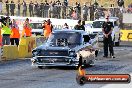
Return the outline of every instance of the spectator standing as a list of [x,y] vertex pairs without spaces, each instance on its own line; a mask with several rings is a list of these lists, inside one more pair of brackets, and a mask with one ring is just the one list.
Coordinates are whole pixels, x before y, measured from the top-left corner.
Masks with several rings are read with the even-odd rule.
[[60,13],[61,15],[61,4],[60,1],[57,5],[57,11],[56,15],[57,13],[57,18],[60,19],[61,18]]
[[44,4],[41,0],[40,7],[40,17],[43,17],[44,13],[43,10],[44,12]]
[[67,8],[68,4],[68,0],[64,0],[64,4]]
[[32,33],[32,28],[30,26],[29,19],[27,18],[24,24],[23,29],[22,36],[29,37],[31,37]]
[[17,6],[18,12],[17,10],[17,15],[20,16],[20,11],[21,5],[20,0],[18,0],[18,5]]
[[74,29],[77,30],[84,30],[85,32],[85,28],[84,25],[81,25],[81,20],[79,20],[77,25],[75,25]]
[[66,5],[64,4],[62,4],[62,19],[63,19],[67,18],[65,17],[66,15]]
[[119,7],[124,7],[124,0],[117,0],[117,3]]
[[12,0],[10,6],[10,10],[11,16],[14,16],[15,5],[13,1],[14,0]]
[[26,14],[27,8],[26,2],[24,0],[23,2],[23,16],[24,16],[28,15]]
[[46,18],[48,18],[48,14],[50,13],[48,13],[50,5],[49,7],[49,2],[48,4],[46,0],[45,2],[44,7],[43,11],[44,9],[43,13],[43,17]]
[[51,33],[53,28],[52,24],[51,23],[50,19],[48,19],[44,27],[44,37],[47,39]]
[[35,1],[34,8],[34,13],[37,17],[39,13],[39,5],[37,1]]
[[0,0],[0,15],[2,12],[2,0]]
[[125,8],[124,4],[124,0],[117,0],[117,3],[120,8],[121,14],[123,11],[124,6]]
[[82,9],[83,16],[83,20],[87,21],[88,13],[88,8],[85,3]]
[[109,21],[109,17],[106,17],[106,19],[107,21],[103,23],[102,27],[102,31],[104,35],[103,39],[104,49],[104,57],[108,57],[108,48],[109,46],[110,56],[110,57],[115,58],[114,56],[113,43],[112,36],[111,36],[113,29],[113,23]]
[[76,10],[73,10],[72,15],[71,16],[73,20],[77,20],[78,19]]
[[9,17],[6,17],[6,24],[2,24],[1,35],[2,33],[2,45],[10,45],[10,36],[11,32],[10,25]]
[[78,9],[78,13],[77,11],[78,14],[78,17],[81,18],[81,6],[79,2],[76,7]]
[[33,16],[33,5],[34,5],[32,1],[30,1],[29,5],[29,9],[30,17]]
[[53,18],[58,18],[58,10],[57,12],[58,9],[56,3],[53,3]]
[[[11,30],[12,28],[10,37],[11,45],[15,45],[16,44],[18,46],[19,45],[19,41],[20,35],[18,26],[15,21],[13,18],[13,22],[12,26]],[[13,43],[15,42],[15,44]]]
[[99,15],[98,10],[97,8],[94,13],[94,20],[99,19]]
[[48,9],[49,15],[50,19],[52,17],[53,9],[52,0],[49,5],[49,11]]
[[9,16],[9,1],[7,0],[5,1],[6,5],[6,10],[7,14],[5,15]]

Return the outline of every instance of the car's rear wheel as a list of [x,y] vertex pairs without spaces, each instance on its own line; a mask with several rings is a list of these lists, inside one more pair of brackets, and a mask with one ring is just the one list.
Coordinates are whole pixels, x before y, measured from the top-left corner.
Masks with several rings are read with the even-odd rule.
[[115,42],[115,46],[119,46],[120,44],[119,40],[118,42]]

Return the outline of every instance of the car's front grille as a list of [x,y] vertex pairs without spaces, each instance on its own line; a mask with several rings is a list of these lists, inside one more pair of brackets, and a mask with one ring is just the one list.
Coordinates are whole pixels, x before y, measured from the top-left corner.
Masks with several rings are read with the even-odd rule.
[[66,51],[56,50],[42,50],[40,54],[42,56],[68,56],[68,51],[64,50]]
[[44,58],[41,57],[37,58],[39,63],[68,63],[70,61],[68,59],[64,58]]

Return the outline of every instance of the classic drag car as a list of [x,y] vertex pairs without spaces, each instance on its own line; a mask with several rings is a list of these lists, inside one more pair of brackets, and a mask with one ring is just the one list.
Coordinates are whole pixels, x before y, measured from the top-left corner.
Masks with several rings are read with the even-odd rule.
[[95,50],[97,53],[98,47],[98,39],[96,35],[88,35],[85,31],[79,30],[54,30],[47,41],[42,45],[33,49],[32,54],[33,58],[31,60],[33,66],[38,66],[38,68],[43,68],[45,66],[73,66],[77,67],[81,65],[92,65],[95,63],[93,62],[95,55]]

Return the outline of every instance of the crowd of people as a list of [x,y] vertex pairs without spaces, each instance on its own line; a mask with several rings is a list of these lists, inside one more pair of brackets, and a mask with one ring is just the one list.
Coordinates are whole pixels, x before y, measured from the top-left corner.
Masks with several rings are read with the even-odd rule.
[[[75,5],[71,6],[68,5],[68,2],[60,2],[59,0],[55,1],[47,2],[47,0],[43,1],[40,3],[39,4],[36,0],[35,2],[31,1],[29,2],[31,3],[27,3],[23,0],[22,4],[20,1],[21,0],[18,0],[17,4],[12,0],[11,1],[7,0],[5,2],[5,4],[6,10],[4,15],[11,16],[15,16],[13,15],[20,16],[26,16],[35,17],[33,16],[48,18],[60,18],[64,19],[68,18],[76,20],[82,19],[84,20],[88,20],[91,12],[90,11],[94,9],[90,8],[91,6],[86,5],[88,4],[81,5],[80,3],[76,2]],[[2,12],[4,12],[3,10]]]
[[[27,3],[23,0],[22,4],[20,1],[21,0],[18,0],[17,4],[12,0],[11,1],[7,0],[4,2],[6,3],[2,2],[5,4],[6,9],[5,13],[3,13],[4,15],[11,16],[25,16],[23,17],[27,16],[34,17],[34,16],[48,18],[68,19],[66,18],[77,20],[82,19],[86,21],[87,20],[93,20],[98,18],[102,16],[104,17],[105,15],[104,11],[106,10],[96,2],[95,3],[91,5],[85,4],[81,5],[80,3],[76,2],[75,1],[75,5],[71,6],[68,5],[68,2],[62,2],[59,0],[48,2],[46,1],[48,0],[42,1],[39,3],[36,1],[34,2],[31,0],[30,3]],[[122,3],[123,0],[117,0],[118,5],[122,11],[122,6],[124,9],[124,2]],[[111,8],[108,10],[113,17],[115,13],[114,12],[114,8]],[[128,12],[130,12],[131,8],[130,9],[131,5],[131,4],[127,7],[129,7]],[[0,6],[2,9],[1,5]]]
[[10,17],[7,17],[3,19],[1,23],[1,29],[0,29],[2,41],[2,45],[11,45],[9,44],[13,45],[17,45],[18,46],[19,45],[19,41],[20,37],[23,36],[30,37],[31,35],[31,30],[32,28],[30,26],[28,17],[25,21],[23,27],[23,32],[21,36],[20,33],[19,28],[17,24],[15,19],[14,18],[11,22]]
[[[20,16],[21,11],[20,13],[21,9],[22,11],[22,16],[27,16],[27,13],[29,13],[31,17],[35,16],[40,17],[45,17],[49,18],[47,17],[56,18],[63,18],[70,17],[76,19],[77,19],[77,17],[79,18],[80,13],[81,15],[81,7],[80,3],[75,2],[77,3],[76,4],[73,8],[72,6],[70,7],[68,6],[68,2],[60,2],[59,0],[55,1],[47,2],[47,0],[44,1],[46,2],[41,1],[43,2],[39,3],[36,0],[35,2],[31,1],[29,2],[31,3],[26,3],[24,0],[21,4],[20,1],[21,0],[18,0],[18,2],[16,5],[13,0],[11,0],[11,2],[8,1],[10,0],[6,0],[5,2],[6,6],[6,15],[9,16],[9,15],[13,16],[15,15]],[[86,10],[85,13],[87,12]],[[76,14],[76,18],[75,16]],[[18,12],[15,12],[16,11]]]

